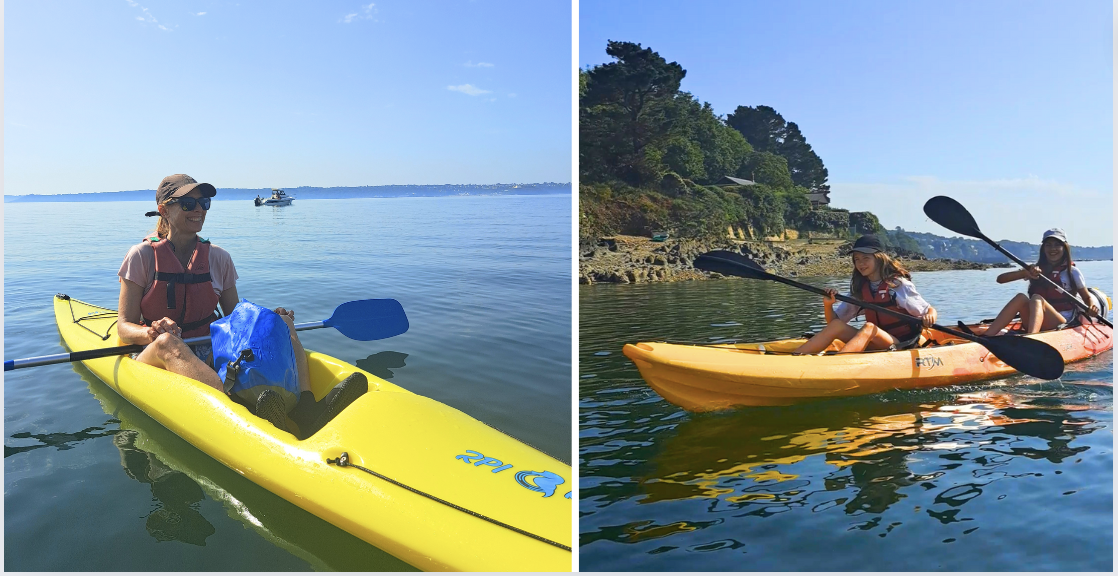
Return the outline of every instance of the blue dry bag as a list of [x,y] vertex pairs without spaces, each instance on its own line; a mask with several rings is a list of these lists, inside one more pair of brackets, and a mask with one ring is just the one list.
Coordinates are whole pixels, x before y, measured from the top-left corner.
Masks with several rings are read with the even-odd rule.
[[[288,412],[294,407],[299,397],[297,367],[289,329],[282,318],[271,310],[261,307],[243,299],[230,315],[214,321],[210,326],[214,364],[219,376],[227,385],[226,392],[237,396],[253,407],[259,395],[267,388],[272,388],[282,397]],[[239,367],[230,374],[229,362]],[[230,390],[230,375],[234,378],[235,383]],[[251,353],[241,354],[250,349]]]

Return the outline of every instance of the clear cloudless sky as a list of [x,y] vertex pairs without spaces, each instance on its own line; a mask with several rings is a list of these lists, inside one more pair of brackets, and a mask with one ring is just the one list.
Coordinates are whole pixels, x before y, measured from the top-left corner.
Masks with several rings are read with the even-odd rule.
[[568,1],[440,0],[331,1],[109,0],[16,1],[4,5],[4,194],[17,195],[153,189],[166,174],[185,173],[222,188],[412,184],[569,182],[571,178],[571,107],[572,79],[571,6]]
[[931,195],[950,195],[965,204],[988,237],[1037,243],[1046,228],[1063,227],[1074,245],[1092,246],[1113,244],[1113,22],[1111,1],[1099,0],[1024,2],[1006,0],[888,1],[656,1],[580,0],[578,62],[583,68],[611,61],[605,53],[607,40],[638,42],[688,71],[681,87],[725,116],[739,106],[769,105],[800,128],[829,171],[832,206],[874,212],[886,227],[953,235],[924,216],[920,207]]

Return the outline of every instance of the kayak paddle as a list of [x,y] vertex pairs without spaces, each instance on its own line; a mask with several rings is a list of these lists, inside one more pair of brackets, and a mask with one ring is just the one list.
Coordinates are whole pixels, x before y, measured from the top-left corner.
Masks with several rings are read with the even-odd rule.
[[[923,210],[928,217],[942,226],[956,233],[980,239],[987,243],[1023,268],[1028,268],[1029,265],[983,234],[980,230],[971,214],[958,202],[950,197],[942,196],[937,196],[928,200],[925,204]],[[1050,278],[1042,275],[1041,278],[1046,281],[1066,296],[1070,298],[1074,305],[1090,317],[1089,307],[1076,296],[1068,292]],[[1114,325],[1100,314],[1092,315],[1110,328]]]
[[[337,307],[330,318],[326,320],[296,324],[294,330],[299,331],[330,327],[334,328],[348,338],[361,341],[369,341],[392,337],[406,332],[410,326],[401,304],[396,299],[368,299],[347,302]],[[134,344],[130,345],[4,361],[4,371],[45,365],[65,363],[140,352],[147,346]],[[209,341],[211,336],[207,335],[183,340],[187,345]]]
[[[979,336],[951,329],[934,323],[932,328],[982,345],[1004,363],[1025,374],[1047,380],[1059,378],[1064,370],[1064,359],[1054,347],[1042,341],[1018,335]],[[743,255],[731,251],[719,250],[700,255],[694,262],[694,266],[699,269],[723,274],[755,279],[775,281],[821,295],[827,295],[825,290],[767,272],[759,265]],[[921,324],[922,319],[843,295],[838,293],[836,299],[847,303]]]

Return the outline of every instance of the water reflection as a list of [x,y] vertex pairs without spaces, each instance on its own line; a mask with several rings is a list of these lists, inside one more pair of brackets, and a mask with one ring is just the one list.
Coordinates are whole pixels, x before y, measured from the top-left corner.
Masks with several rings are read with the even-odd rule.
[[[852,570],[1109,570],[1112,548],[1112,351],[1068,367],[1061,381],[1043,382],[1023,377],[931,390],[899,391],[785,407],[749,408],[710,414],[689,413],[659,398],[619,352],[624,343],[647,340],[704,342],[719,339],[756,341],[798,334],[822,321],[817,302],[777,285],[729,281],[581,288],[579,353],[580,567],[585,570]],[[986,295],[991,273],[923,275],[920,288],[934,294],[975,290],[983,296],[965,300],[942,298],[941,317],[982,318],[1002,295]],[[847,279],[822,279],[811,283],[838,286]],[[1032,544],[1040,538],[1051,544],[1042,551]]]
[[[851,517],[873,516],[849,527],[886,536],[901,522],[882,523],[883,514],[915,493],[926,493],[934,497],[923,513],[936,522],[947,524],[974,520],[965,516],[964,507],[982,497],[997,498],[1002,492],[993,486],[1000,480],[1040,475],[1014,466],[1014,459],[1044,460],[1056,464],[1076,458],[1090,448],[1076,441],[1108,426],[1089,417],[1091,406],[1072,397],[1053,407],[1049,396],[1033,397],[998,391],[964,393],[938,402],[833,402],[822,409],[806,410],[802,407],[745,410],[694,417],[675,426],[673,434],[660,438],[659,448],[640,455],[628,451],[612,454],[620,458],[587,460],[582,467],[583,478],[622,478],[633,473],[634,460],[644,460],[646,468],[623,487],[611,482],[582,488],[582,498],[592,500],[598,510],[631,498],[639,505],[694,500],[709,514],[762,518],[790,512],[817,513],[838,508]],[[718,526],[726,520],[714,516],[706,521],[666,522],[643,520],[583,532],[580,543],[585,546],[601,539],[630,544]],[[973,480],[959,483],[961,474]]]
[[389,351],[384,351],[369,355],[367,358],[357,360],[355,363],[357,367],[374,375],[384,379],[390,379],[395,375],[390,368],[400,368],[405,366],[405,360],[409,354],[399,352]]
[[[98,426],[94,426],[72,433],[61,432],[57,433],[33,434],[29,432],[20,432],[11,434],[9,438],[20,440],[30,438],[35,439],[41,443],[28,446],[11,446],[5,443],[4,450],[4,457],[6,458],[13,455],[42,448],[53,447],[59,450],[68,450],[75,447],[74,444],[87,440],[116,434],[120,430],[112,430]],[[119,423],[114,418],[107,423]]]
[[203,547],[207,538],[215,533],[215,529],[196,508],[204,498],[202,488],[184,473],[169,468],[154,455],[134,447],[139,433],[134,430],[122,430],[114,436],[113,442],[120,452],[121,462],[125,472],[130,478],[149,485],[153,496],[161,506],[148,515],[145,524],[147,531],[158,541],[178,541]]

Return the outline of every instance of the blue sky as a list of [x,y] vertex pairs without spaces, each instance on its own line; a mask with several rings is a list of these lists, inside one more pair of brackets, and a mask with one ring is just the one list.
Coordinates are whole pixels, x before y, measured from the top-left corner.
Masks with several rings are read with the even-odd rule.
[[1001,0],[929,2],[844,1],[710,2],[582,0],[579,5],[579,64],[583,67],[610,61],[604,50],[608,39],[638,42],[688,70],[681,87],[725,116],[739,106],[769,105],[799,126],[830,172],[832,206],[875,212],[886,226],[950,235],[945,229],[926,219],[920,208],[931,195],[948,194],[968,207],[988,237],[1036,242],[1047,227],[1064,227],[1074,245],[1113,244],[1112,153],[1113,104],[1112,7],[1109,1],[1015,2]]
[[44,194],[153,189],[165,175],[182,172],[220,187],[320,186],[571,181],[571,5],[563,1],[385,1],[259,2],[124,0],[11,1],[5,4],[4,119],[4,194]]

